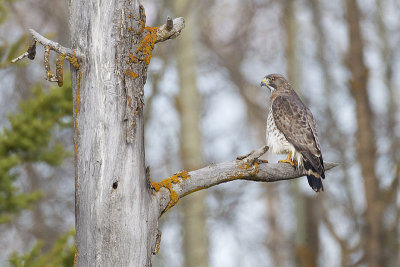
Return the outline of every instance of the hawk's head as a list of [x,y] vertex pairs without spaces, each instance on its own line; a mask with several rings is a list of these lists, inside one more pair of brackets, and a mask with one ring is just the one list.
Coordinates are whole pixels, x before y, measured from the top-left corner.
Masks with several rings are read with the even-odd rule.
[[265,76],[263,80],[261,81],[260,86],[265,86],[270,89],[271,93],[276,90],[283,89],[287,87],[288,82],[285,78],[285,77],[279,74],[270,74],[266,76]]

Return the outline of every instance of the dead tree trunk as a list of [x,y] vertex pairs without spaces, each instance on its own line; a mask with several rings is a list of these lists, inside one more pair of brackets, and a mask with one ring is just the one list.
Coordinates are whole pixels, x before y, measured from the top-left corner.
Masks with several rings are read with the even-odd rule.
[[[174,35],[169,30],[163,37],[160,28],[145,27],[146,21],[144,10],[138,0],[100,1],[96,0],[86,1],[73,0],[70,4],[70,25],[72,46],[85,56],[78,71],[73,70],[74,105],[76,164],[76,222],[77,266],[150,266],[152,251],[156,249],[156,242],[159,213],[156,200],[146,177],[143,122],[143,91],[147,69],[155,43]],[[173,32],[179,32],[183,26],[182,21]]]

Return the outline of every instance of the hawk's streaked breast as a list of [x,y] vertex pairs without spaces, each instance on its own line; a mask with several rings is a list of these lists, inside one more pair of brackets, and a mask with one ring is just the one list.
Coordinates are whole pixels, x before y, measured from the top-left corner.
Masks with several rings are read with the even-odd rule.
[[267,120],[267,129],[266,134],[267,144],[270,148],[272,153],[279,154],[283,154],[291,152],[292,154],[292,159],[296,159],[299,164],[302,164],[302,155],[299,153],[297,153],[293,145],[289,143],[284,135],[276,126],[273,116],[272,105],[271,106]]

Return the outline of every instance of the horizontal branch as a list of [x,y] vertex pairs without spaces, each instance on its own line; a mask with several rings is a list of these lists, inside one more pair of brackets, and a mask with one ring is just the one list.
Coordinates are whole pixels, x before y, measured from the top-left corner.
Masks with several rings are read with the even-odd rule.
[[[248,164],[254,158],[251,154],[242,160],[236,160],[229,162],[214,164],[208,166],[191,172],[181,172],[158,183],[153,182],[153,186],[158,193],[156,193],[159,200],[160,215],[162,214],[175,204],[181,198],[193,192],[211,187],[223,183],[235,180],[248,180],[260,182],[274,182],[293,179],[301,177],[305,175],[301,170],[294,168],[288,164],[284,163],[259,163],[255,161],[253,166]],[[331,169],[339,165],[338,163],[325,162],[325,170]]]
[[163,25],[157,28],[157,33],[156,31],[157,38],[156,43],[165,41],[169,39],[173,39],[180,35],[181,31],[183,30],[185,26],[185,22],[183,17],[176,18],[172,20],[172,19],[168,17],[167,20],[166,24]]

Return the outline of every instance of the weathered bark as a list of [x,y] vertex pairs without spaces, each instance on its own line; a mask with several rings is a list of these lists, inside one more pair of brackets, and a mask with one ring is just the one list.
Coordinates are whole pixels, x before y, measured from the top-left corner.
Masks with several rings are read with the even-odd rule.
[[[197,9],[194,5],[194,1],[182,0],[174,0],[175,15],[183,15],[187,16],[186,27],[192,29],[182,34],[177,41],[176,53],[177,65],[179,76],[179,86],[178,111],[180,115],[180,149],[184,170],[194,170],[203,166],[203,157],[202,152],[200,124],[201,110],[201,103],[196,81],[196,44],[195,40],[197,31]],[[206,191],[201,191],[190,196],[182,203],[183,211],[183,246],[184,266],[189,266],[208,267],[208,241],[206,227],[206,212],[205,201]]]
[[382,251],[382,216],[383,208],[379,190],[379,183],[375,172],[376,152],[375,136],[372,125],[373,121],[373,114],[371,110],[367,89],[368,71],[363,58],[364,44],[360,27],[360,12],[356,0],[345,0],[347,12],[346,18],[348,26],[349,46],[346,65],[351,73],[351,78],[349,84],[351,94],[355,102],[357,123],[356,144],[356,148],[357,158],[360,165],[364,181],[364,188],[367,206],[365,213],[365,233],[364,250],[366,262],[368,266],[383,266]]
[[145,13],[138,0],[132,1],[84,1],[72,0],[70,4],[70,19],[71,41],[73,49],[77,49],[85,57],[78,71],[72,68],[72,73],[74,104],[76,164],[76,224],[77,266],[151,266],[151,254],[156,245],[157,229],[159,216],[156,199],[147,180],[145,168],[143,129],[143,87],[146,80],[146,73],[155,41],[163,41],[160,37],[165,29],[145,28]]

